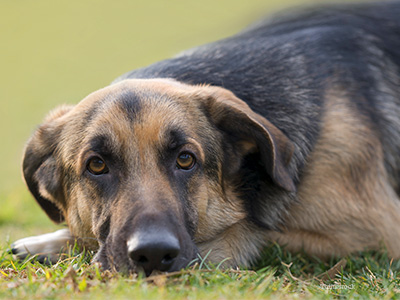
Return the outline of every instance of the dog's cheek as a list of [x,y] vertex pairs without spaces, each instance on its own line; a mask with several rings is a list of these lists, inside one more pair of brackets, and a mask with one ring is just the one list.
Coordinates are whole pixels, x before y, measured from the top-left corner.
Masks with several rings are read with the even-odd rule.
[[71,184],[68,200],[67,221],[68,225],[70,229],[74,235],[79,237],[88,241],[93,240],[94,235],[93,230],[93,210],[97,208],[96,202],[94,197],[88,197],[86,193],[84,193],[79,185],[75,183],[76,184]]
[[198,220],[198,224],[195,236],[195,242],[202,242],[210,240],[214,238],[234,224],[235,224],[246,218],[247,214],[246,214],[243,202],[236,194],[233,187],[228,186],[224,187],[216,181],[209,180],[204,183],[198,196],[197,202]]
[[109,206],[104,206],[102,207],[98,205],[93,209],[92,214],[92,229],[95,236],[98,240],[100,243],[104,243],[108,237],[110,232],[111,212],[111,210],[106,208]]
[[[111,206],[114,200],[118,198],[117,189],[118,191],[118,184],[116,178],[111,178],[111,182],[106,177],[101,180],[94,181],[84,175],[70,180],[74,182],[72,183],[70,189],[70,193],[68,209],[69,210],[68,217],[69,225],[79,232],[79,236],[84,237],[82,236],[94,237],[100,241],[104,241],[108,234],[109,220],[112,210]],[[113,188],[106,188],[111,185]]]

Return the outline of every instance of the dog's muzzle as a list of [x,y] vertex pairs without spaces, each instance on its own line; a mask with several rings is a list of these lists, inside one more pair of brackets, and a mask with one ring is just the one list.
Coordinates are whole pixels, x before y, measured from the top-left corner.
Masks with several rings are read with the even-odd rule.
[[142,230],[135,232],[127,242],[127,250],[129,258],[131,259],[138,269],[142,269],[148,277],[154,270],[163,271],[170,271],[180,252],[180,246],[178,238],[172,233],[164,228],[152,228],[150,229]]

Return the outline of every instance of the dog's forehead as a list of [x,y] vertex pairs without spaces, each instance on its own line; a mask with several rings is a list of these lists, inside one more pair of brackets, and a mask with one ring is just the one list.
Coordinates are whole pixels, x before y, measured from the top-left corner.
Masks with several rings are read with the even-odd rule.
[[183,108],[189,106],[193,106],[190,100],[194,87],[180,83],[171,79],[136,79],[132,80],[125,80],[121,82],[99,90],[91,94],[79,103],[74,109],[79,113],[84,113],[88,119],[96,117],[105,117],[109,119],[113,117],[122,117],[121,114],[133,121],[141,121],[145,116],[150,117],[155,114],[158,118],[176,113]]
[[190,132],[193,128],[190,116],[195,110],[196,105],[190,100],[192,91],[190,87],[168,79],[160,79],[156,80],[127,80],[98,91],[90,95],[75,107],[77,114],[83,116],[86,120],[85,128],[87,145],[99,136],[105,137],[115,144],[134,145],[138,147],[163,142],[168,142],[168,138],[176,136],[176,132]]
[[81,101],[76,107],[77,110],[85,110],[95,106],[101,105],[101,104],[113,102],[122,96],[132,96],[131,101],[138,101],[147,99],[153,97],[161,96],[172,99],[186,97],[197,89],[193,86],[183,84],[172,79],[127,79],[94,92]]

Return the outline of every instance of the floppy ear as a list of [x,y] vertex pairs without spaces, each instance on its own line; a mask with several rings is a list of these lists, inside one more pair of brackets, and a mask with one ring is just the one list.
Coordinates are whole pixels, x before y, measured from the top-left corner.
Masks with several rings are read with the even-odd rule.
[[294,147],[291,141],[276,127],[266,119],[252,110],[246,103],[238,98],[232,93],[225,89],[217,87],[201,87],[208,89],[212,97],[207,97],[204,101],[205,108],[214,124],[223,131],[239,139],[244,151],[250,151],[256,148],[260,154],[263,166],[265,167],[266,171],[276,185],[290,192],[295,192],[296,188],[291,175],[288,169],[288,165],[293,153]]
[[63,213],[64,196],[62,186],[62,174],[54,156],[54,152],[57,146],[62,126],[61,119],[67,112],[71,110],[72,106],[61,106],[50,113],[46,118],[43,123],[36,131],[30,139],[25,149],[23,161],[23,173],[25,181],[30,191],[42,208],[53,221],[57,223],[62,223],[65,219]]

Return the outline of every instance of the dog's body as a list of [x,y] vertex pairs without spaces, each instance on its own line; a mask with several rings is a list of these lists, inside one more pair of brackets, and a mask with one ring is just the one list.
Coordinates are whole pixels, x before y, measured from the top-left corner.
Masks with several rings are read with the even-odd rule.
[[[29,188],[42,207],[55,222],[67,221],[72,239],[96,239],[100,245],[96,258],[106,269],[135,270],[139,265],[149,274],[153,270],[171,271],[184,267],[200,253],[217,264],[226,258],[225,266],[249,265],[269,241],[275,241],[293,251],[303,250],[312,255],[327,257],[365,249],[377,249],[383,244],[393,257],[400,257],[400,81],[400,4],[389,2],[310,11],[259,24],[231,38],[185,52],[177,57],[126,74],[107,87],[90,95],[75,107],[62,107],[50,115],[28,143],[24,163],[24,175]],[[15,253],[24,254],[24,243],[16,242]]]

